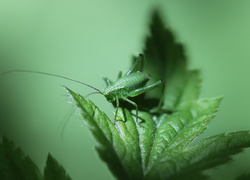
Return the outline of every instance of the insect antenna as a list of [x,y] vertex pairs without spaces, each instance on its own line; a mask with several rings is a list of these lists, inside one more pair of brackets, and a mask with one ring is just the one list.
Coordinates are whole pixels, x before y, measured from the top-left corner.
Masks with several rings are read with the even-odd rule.
[[15,69],[17,70],[11,70],[1,73],[1,75],[5,75],[10,73],[19,72],[30,73],[41,74],[51,76],[57,77],[63,79],[69,80],[77,83],[82,84],[91,88],[97,91],[98,93],[103,94],[100,90],[92,86],[77,80],[72,79],[64,76],[50,73],[42,72],[38,71],[26,70]]
[[90,93],[84,96],[84,98],[86,98],[90,96],[90,95],[97,94],[103,94],[99,92],[93,92],[91,93]]
[[64,131],[68,123],[71,116],[72,116],[76,109],[75,108],[73,109],[67,113],[67,114],[61,122],[58,128],[60,128],[57,130],[60,130],[60,137],[62,141],[63,139]]

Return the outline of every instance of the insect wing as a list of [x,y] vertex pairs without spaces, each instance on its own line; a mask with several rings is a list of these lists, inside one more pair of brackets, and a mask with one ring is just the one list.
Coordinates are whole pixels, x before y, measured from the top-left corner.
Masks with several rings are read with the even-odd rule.
[[143,72],[132,73],[126,76],[124,76],[121,78],[112,86],[113,90],[118,90],[118,91],[122,90],[126,91],[127,95],[129,92],[129,91],[137,89],[145,86],[147,82],[150,78],[148,74]]
[[118,77],[117,78],[117,82],[122,76],[122,71],[119,71]]
[[133,65],[128,71],[125,75],[125,76],[131,74],[131,73],[139,71],[142,72],[143,66],[143,62],[144,56],[142,54],[138,54],[140,55],[135,59],[136,58],[132,58],[135,60],[133,60],[135,63]]

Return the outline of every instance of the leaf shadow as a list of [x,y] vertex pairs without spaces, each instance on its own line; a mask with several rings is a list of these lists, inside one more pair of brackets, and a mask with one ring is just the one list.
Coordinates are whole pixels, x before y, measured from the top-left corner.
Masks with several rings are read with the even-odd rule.
[[[145,57],[143,64],[143,71],[152,74],[152,78],[148,84],[151,84],[161,79],[165,81],[164,85],[157,86],[157,87],[138,96],[132,98],[133,101],[137,103],[139,110],[150,111],[154,109],[155,110],[151,112],[158,114],[157,112],[161,113],[163,112],[168,113],[172,113],[175,109],[163,109],[162,107],[164,103],[165,96],[172,78],[178,75],[185,76],[187,62],[184,47],[179,43],[177,41],[172,30],[169,28],[165,27],[164,22],[165,20],[163,19],[159,10],[154,10],[151,17],[150,30],[150,34],[145,40],[145,46],[143,49],[143,53]],[[125,102],[120,102],[121,106],[129,109],[130,110],[136,108]],[[133,64],[136,58],[135,56],[131,59]]]

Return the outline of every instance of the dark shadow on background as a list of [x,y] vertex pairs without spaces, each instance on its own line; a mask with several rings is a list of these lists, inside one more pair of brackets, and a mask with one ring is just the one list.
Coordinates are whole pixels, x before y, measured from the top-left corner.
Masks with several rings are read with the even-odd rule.
[[[2,75],[3,72],[6,71],[5,67],[8,67],[8,62],[13,60],[12,56],[5,52],[0,49],[0,63],[1,61],[0,68],[0,136],[6,136],[8,135],[4,132],[8,132],[11,129],[13,132],[16,122],[22,120],[20,116],[17,120],[16,114],[20,114],[21,110],[15,107],[19,107],[16,105],[21,103],[20,102],[16,102],[12,95],[11,94],[11,90],[8,88],[11,88],[13,82],[10,81],[8,77]],[[18,91],[18,89],[15,90]]]
[[[148,84],[152,84],[160,79],[165,80],[165,84],[163,86],[159,86],[136,97],[130,98],[137,103],[139,110],[148,111],[157,108],[161,99],[164,99],[164,88],[168,88],[168,80],[177,73],[184,72],[186,69],[186,57],[184,51],[184,47],[180,44],[176,42],[176,39],[172,31],[164,26],[164,20],[160,14],[159,10],[155,10],[152,14],[150,26],[150,34],[145,40],[145,46],[143,52],[145,57],[144,62],[143,72],[151,73],[152,78]],[[121,106],[130,109],[134,109],[136,108],[132,105],[122,101],[120,102]],[[172,110],[163,109],[159,108],[156,112],[163,113],[161,112],[171,113]],[[133,57],[132,64],[133,64],[136,58],[137,57]]]

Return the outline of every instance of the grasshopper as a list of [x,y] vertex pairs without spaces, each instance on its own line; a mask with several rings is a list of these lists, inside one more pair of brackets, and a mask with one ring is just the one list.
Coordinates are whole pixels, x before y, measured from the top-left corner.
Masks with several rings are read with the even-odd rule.
[[144,55],[140,54],[139,55],[133,66],[128,71],[123,77],[121,71],[118,75],[117,81],[115,82],[110,81],[108,78],[104,78],[104,82],[105,81],[107,86],[103,89],[102,93],[106,98],[109,102],[116,102],[116,109],[114,121],[114,125],[116,122],[116,118],[118,110],[119,104],[119,99],[123,100],[135,106],[136,108],[136,121],[140,126],[140,123],[138,123],[138,107],[136,103],[129,99],[129,97],[134,97],[139,95],[159,85],[164,83],[164,81],[160,80],[150,85],[146,86],[145,86],[148,81],[150,80],[150,76],[148,73],[142,72],[142,67]]
[[122,76],[122,72],[120,71],[116,82],[111,81],[107,77],[103,78],[106,84],[106,86],[102,91],[88,84],[66,77],[59,75],[48,73],[38,71],[22,70],[12,70],[2,73],[2,75],[4,75],[8,73],[17,72],[21,72],[34,73],[52,76],[57,77],[64,79],[65,79],[79,83],[89,87],[98,92],[94,93],[99,93],[103,95],[109,102],[117,104],[116,105],[116,107],[114,121],[114,126],[116,123],[116,119],[118,111],[119,105],[119,100],[122,100],[127,102],[135,106],[136,110],[136,121],[140,126],[140,123],[138,123],[138,105],[133,101],[129,99],[129,98],[137,96],[159,85],[164,83],[164,81],[160,80],[150,85],[146,86],[146,83],[150,80],[150,76],[148,73],[142,72],[142,67],[144,56],[140,53],[132,67],[126,72],[124,76]]

